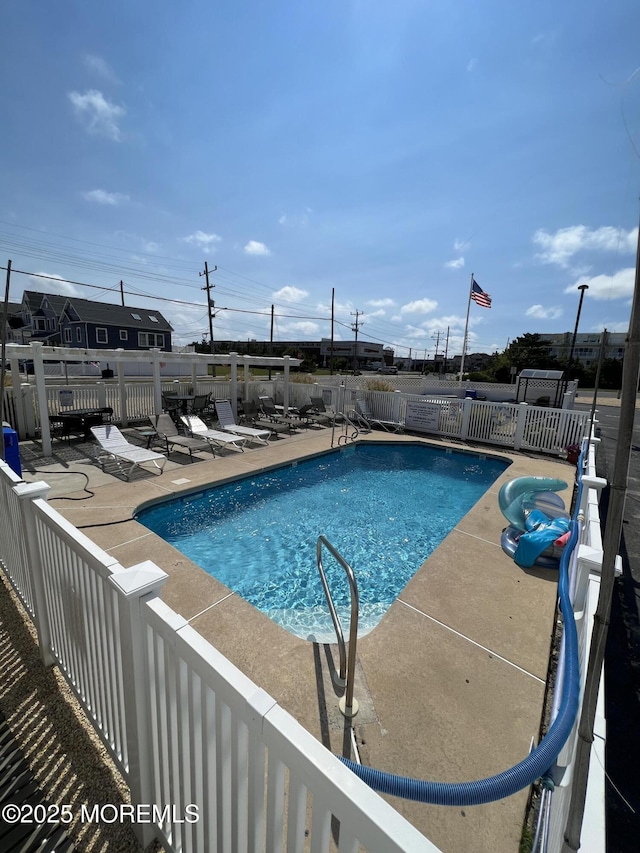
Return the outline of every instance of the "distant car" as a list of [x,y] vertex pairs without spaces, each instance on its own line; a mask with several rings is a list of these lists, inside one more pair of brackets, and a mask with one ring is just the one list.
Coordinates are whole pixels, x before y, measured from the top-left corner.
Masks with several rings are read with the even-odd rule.
[[393,365],[385,365],[377,369],[377,373],[384,374],[394,374],[394,375],[398,373],[398,368]]

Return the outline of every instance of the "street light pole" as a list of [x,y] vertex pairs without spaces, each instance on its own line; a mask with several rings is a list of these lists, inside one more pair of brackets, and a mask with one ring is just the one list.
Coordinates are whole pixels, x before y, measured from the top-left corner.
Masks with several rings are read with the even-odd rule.
[[580,295],[578,308],[575,325],[569,357],[568,366],[569,378],[573,378],[573,372],[572,368],[573,362],[573,357],[576,341],[582,306],[585,290],[587,290],[589,286],[587,284],[583,284],[578,287],[580,291]]

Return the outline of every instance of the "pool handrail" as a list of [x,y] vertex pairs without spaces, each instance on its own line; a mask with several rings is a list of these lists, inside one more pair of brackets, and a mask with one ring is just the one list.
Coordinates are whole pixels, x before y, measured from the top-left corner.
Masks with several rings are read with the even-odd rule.
[[[322,533],[318,538],[316,548],[318,570],[334,627],[338,643],[340,662],[339,678],[341,687],[346,684],[345,693],[339,703],[339,707],[345,717],[354,717],[358,710],[358,702],[353,698],[355,671],[357,635],[359,608],[359,596],[356,578],[352,568]],[[348,663],[346,657],[344,635],[328,584],[322,561],[322,549],[324,545],[344,570],[347,577],[350,589],[351,610]]]

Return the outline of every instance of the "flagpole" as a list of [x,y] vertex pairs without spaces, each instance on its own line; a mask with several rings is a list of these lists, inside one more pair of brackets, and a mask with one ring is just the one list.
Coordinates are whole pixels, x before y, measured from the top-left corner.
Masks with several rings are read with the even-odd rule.
[[469,293],[465,327],[463,340],[461,361],[460,368],[459,383],[461,386],[464,370],[464,364],[466,352],[468,328],[470,312],[471,296],[473,287],[474,275],[475,274],[471,273]]

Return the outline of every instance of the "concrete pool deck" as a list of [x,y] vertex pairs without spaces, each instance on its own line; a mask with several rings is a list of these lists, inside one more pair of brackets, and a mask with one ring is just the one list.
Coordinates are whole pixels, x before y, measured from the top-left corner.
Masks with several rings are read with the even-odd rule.
[[[356,695],[361,707],[353,722],[362,763],[402,775],[438,781],[467,781],[497,774],[526,757],[539,732],[555,615],[556,572],[542,569],[522,570],[500,549],[500,534],[506,523],[498,508],[497,497],[501,483],[521,475],[560,477],[570,484],[562,495],[569,503],[575,467],[549,458],[375,431],[358,440],[420,442],[502,457],[512,463],[422,566],[375,629],[359,640]],[[191,465],[187,453],[175,452],[161,475],[139,474],[128,483],[97,468],[88,445],[57,442],[53,459],[23,452],[24,479],[48,481],[52,505],[126,568],[150,558],[170,576],[161,595],[169,605],[335,753],[343,753],[346,724],[337,707],[339,695],[331,684],[328,662],[337,659],[336,647],[310,643],[288,633],[131,518],[140,505],[329,450],[331,429],[307,430],[240,454],[231,452],[213,459],[207,450]],[[493,804],[463,808],[431,806],[389,798],[390,802],[443,851],[518,851],[528,790]],[[86,479],[92,496],[82,491]]]

